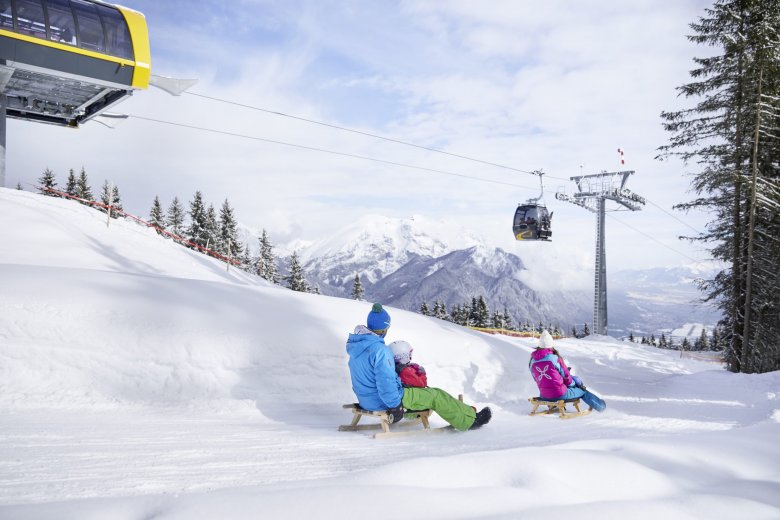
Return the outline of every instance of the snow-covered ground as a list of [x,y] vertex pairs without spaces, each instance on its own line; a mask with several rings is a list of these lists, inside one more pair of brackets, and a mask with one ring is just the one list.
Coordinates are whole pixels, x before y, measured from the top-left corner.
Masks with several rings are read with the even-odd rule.
[[467,402],[494,408],[494,420],[479,431],[373,440],[368,434],[336,431],[351,418],[341,405],[353,401],[344,348],[347,333],[364,320],[371,303],[297,293],[271,286],[128,222],[113,221],[107,228],[104,215],[76,203],[0,188],[0,446],[0,518],[5,519],[380,518],[452,518],[701,519],[780,519],[780,374],[746,375],[729,373],[716,364],[681,358],[679,354],[602,338],[559,341],[559,347],[577,374],[609,403],[606,412],[564,422],[552,416],[528,417],[534,386],[526,367],[534,340],[485,335],[413,313],[389,308],[394,321],[387,340],[405,339],[415,347],[415,360],[427,368],[430,384],[464,396]]

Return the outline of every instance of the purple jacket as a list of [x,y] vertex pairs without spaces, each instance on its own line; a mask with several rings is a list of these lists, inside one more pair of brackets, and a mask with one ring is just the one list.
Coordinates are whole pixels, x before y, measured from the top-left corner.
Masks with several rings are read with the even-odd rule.
[[540,397],[547,399],[557,399],[566,394],[568,386],[574,384],[568,368],[561,357],[548,348],[537,348],[531,355],[529,366],[532,375],[539,389]]

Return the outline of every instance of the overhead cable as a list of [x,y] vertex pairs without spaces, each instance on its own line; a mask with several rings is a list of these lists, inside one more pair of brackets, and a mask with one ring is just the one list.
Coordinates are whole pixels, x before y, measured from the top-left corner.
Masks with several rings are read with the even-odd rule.
[[215,129],[193,125],[168,121],[136,115],[128,114],[128,116],[140,120],[206,132],[258,141],[287,146],[308,150],[364,160],[412,169],[469,179],[477,181],[490,183],[526,189],[530,189],[529,187],[512,183],[478,177],[447,171],[380,159],[354,154],[321,148],[275,140]]

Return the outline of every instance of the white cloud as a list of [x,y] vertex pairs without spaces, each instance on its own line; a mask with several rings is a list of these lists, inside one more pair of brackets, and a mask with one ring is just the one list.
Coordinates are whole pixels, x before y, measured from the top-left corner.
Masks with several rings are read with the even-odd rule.
[[[687,43],[688,25],[708,3],[648,2],[605,4],[601,2],[491,3],[489,9],[475,2],[283,2],[244,1],[230,4],[128,0],[123,3],[146,13],[150,23],[154,73],[200,78],[198,93],[442,149],[523,170],[542,168],[548,173],[546,201],[556,213],[553,238],[557,255],[591,257],[595,223],[592,214],[553,199],[553,192],[571,176],[619,168],[615,148],[625,148],[628,168],[637,169],[628,186],[666,209],[690,197],[680,164],[655,162],[656,148],[666,142],[658,113],[677,106],[675,87],[687,81],[692,56],[706,52]],[[197,188],[216,206],[229,197],[241,222],[277,234],[312,241],[367,212],[401,217],[413,213],[455,219],[506,249],[517,247],[509,233],[516,203],[538,194],[536,178],[524,174],[192,96],[173,98],[149,89],[117,107],[117,111],[265,139],[371,157],[496,181],[489,183],[254,140],[131,119],[113,132],[93,123],[76,132],[11,120],[8,133],[8,185],[34,181],[45,167],[53,168],[63,183],[68,168],[86,168],[95,187],[108,177],[120,187],[128,210],[146,214],[156,194],[166,206],[175,194],[186,203]],[[609,221],[607,245],[610,265],[641,266],[690,262],[689,258]],[[686,232],[685,226],[649,204],[642,212],[625,216],[624,221],[668,246],[694,256],[699,255],[675,237]],[[703,228],[703,217],[694,215],[684,220]]]

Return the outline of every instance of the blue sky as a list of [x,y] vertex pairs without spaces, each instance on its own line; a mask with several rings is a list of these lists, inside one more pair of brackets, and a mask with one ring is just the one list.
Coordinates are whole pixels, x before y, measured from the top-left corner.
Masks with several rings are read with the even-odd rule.
[[[546,201],[555,212],[553,244],[516,244],[511,234],[511,217],[518,202],[538,194],[536,177],[189,95],[174,98],[154,89],[140,91],[113,111],[452,172],[494,181],[484,182],[148,122],[132,118],[112,131],[93,122],[75,131],[11,120],[8,131],[8,185],[33,182],[47,166],[64,181],[68,169],[85,167],[95,187],[108,178],[120,187],[128,210],[146,215],[156,194],[166,207],[174,195],[187,202],[197,188],[217,207],[227,196],[245,225],[268,229],[273,240],[314,239],[367,213],[451,219],[483,234],[487,240],[528,260],[574,269],[592,269],[595,220],[590,213],[554,199],[556,189],[572,190],[569,176],[621,169],[637,170],[627,186],[652,201],[641,213],[618,213],[606,223],[609,269],[687,264],[708,255],[676,237],[704,227],[705,215],[668,215],[672,205],[687,200],[690,166],[654,160],[656,149],[669,139],[662,129],[659,112],[683,106],[674,88],[688,81],[693,58],[709,51],[687,42],[688,26],[711,4],[705,1],[643,0],[629,2],[431,1],[244,1],[221,2],[126,0],[122,4],[143,12],[149,22],[153,74],[199,79],[192,92],[428,146],[522,170],[543,169],[546,173]],[[626,166],[618,164],[617,147],[625,149]]]

